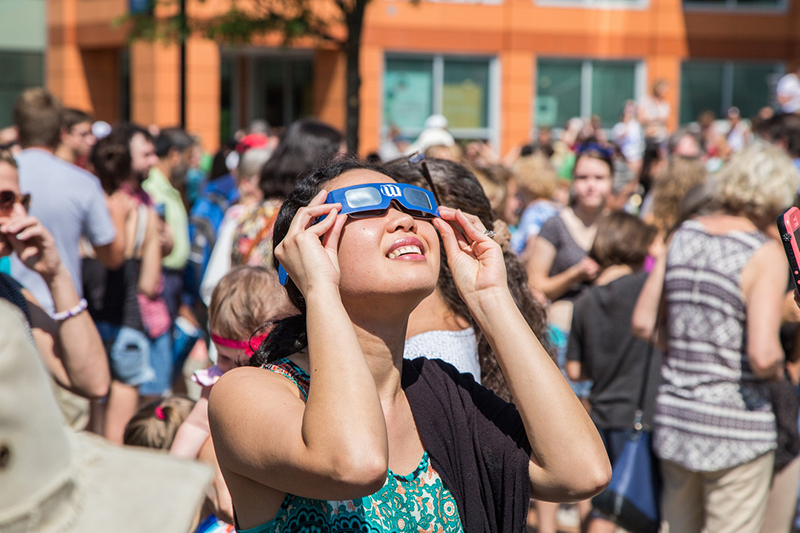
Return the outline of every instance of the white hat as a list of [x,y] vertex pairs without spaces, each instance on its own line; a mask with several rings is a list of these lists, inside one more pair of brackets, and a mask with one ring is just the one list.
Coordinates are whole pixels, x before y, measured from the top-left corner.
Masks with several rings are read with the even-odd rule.
[[0,298],[0,440],[0,532],[50,532],[69,533],[103,531],[119,533],[151,531],[185,533],[189,530],[211,477],[211,470],[198,463],[176,459],[160,453],[111,445],[99,437],[84,433],[74,433],[65,427],[51,389],[49,378],[19,309]]
[[448,123],[447,118],[443,115],[439,114],[435,114],[429,116],[424,123],[424,129],[445,129],[448,127]]

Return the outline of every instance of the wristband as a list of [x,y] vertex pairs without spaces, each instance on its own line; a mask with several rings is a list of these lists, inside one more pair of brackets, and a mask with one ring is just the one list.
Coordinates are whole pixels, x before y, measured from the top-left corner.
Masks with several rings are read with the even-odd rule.
[[87,309],[88,305],[87,301],[84,299],[82,297],[77,305],[70,309],[52,314],[51,317],[54,321],[59,322],[63,321],[69,318],[79,314]]

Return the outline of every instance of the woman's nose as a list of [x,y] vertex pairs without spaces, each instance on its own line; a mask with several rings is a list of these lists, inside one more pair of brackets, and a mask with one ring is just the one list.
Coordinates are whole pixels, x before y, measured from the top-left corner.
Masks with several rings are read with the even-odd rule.
[[416,219],[406,212],[398,208],[395,204],[391,204],[387,212],[391,232],[400,229],[411,230],[416,228]]

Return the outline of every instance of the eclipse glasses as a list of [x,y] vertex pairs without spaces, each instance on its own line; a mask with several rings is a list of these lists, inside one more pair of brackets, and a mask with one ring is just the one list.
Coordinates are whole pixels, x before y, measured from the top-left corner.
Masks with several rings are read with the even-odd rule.
[[[416,218],[431,219],[439,217],[437,202],[433,194],[425,189],[410,184],[392,183],[374,183],[357,185],[336,189],[328,193],[325,204],[341,203],[342,207],[339,213],[354,218],[365,218],[382,216],[389,208],[393,202],[402,211]],[[280,264],[278,270],[280,284],[285,285],[288,281],[288,274]]]

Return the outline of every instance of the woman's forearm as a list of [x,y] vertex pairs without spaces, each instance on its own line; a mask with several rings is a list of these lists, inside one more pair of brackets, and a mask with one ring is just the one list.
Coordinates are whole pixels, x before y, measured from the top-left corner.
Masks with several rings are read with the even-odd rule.
[[388,438],[383,411],[375,382],[367,363],[353,325],[342,303],[337,289],[330,285],[309,292],[306,298],[309,364],[311,385],[302,423],[302,433],[309,452],[328,458],[336,476],[374,477],[376,482],[385,478],[388,462]]
[[[56,323],[57,333],[56,350],[72,387],[76,392],[89,397],[102,397],[107,394],[110,383],[110,372],[103,344],[94,322],[86,310]],[[45,279],[53,299],[56,312],[65,311],[76,307],[80,301],[69,273],[62,264],[55,276]]]
[[648,342],[654,339],[658,326],[657,321],[663,288],[666,266],[666,252],[659,257],[659,258],[648,276],[635,306],[632,318],[632,331],[635,336]]
[[580,273],[579,264],[574,266],[554,276],[538,276],[534,277],[533,282],[534,286],[541,290],[551,300],[556,300],[568,292],[580,279]]
[[470,310],[493,349],[520,414],[532,449],[531,479],[533,496],[547,500],[562,501],[584,499],[602,490],[610,479],[610,466],[604,446],[594,425],[582,405],[534,334],[530,329],[508,293],[499,292],[470,305]]

